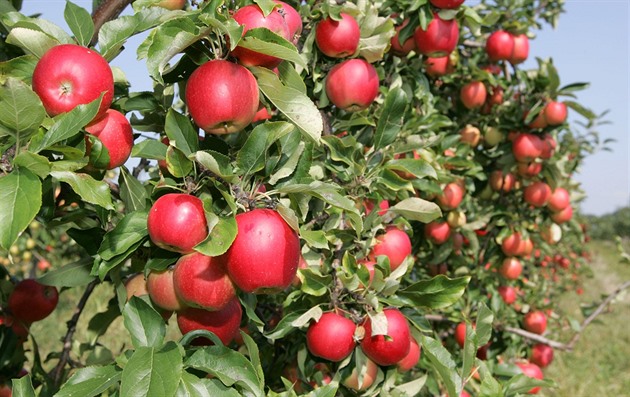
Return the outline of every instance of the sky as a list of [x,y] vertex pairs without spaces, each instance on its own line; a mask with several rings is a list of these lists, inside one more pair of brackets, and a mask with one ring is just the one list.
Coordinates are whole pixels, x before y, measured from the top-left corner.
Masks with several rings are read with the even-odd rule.
[[[609,111],[605,119],[611,123],[598,128],[601,140],[611,138],[616,140],[611,146],[613,152],[601,151],[588,157],[576,176],[586,194],[586,198],[580,205],[580,211],[585,214],[603,215],[630,204],[630,141],[628,137],[630,124],[630,41],[630,0],[567,0],[565,6],[566,13],[562,14],[555,30],[547,26],[541,31],[534,31],[537,37],[530,43],[530,57],[523,67],[528,68],[536,67],[535,58],[552,58],[560,76],[562,85],[578,82],[591,82],[589,89],[577,93],[577,101],[598,114]],[[43,17],[69,30],[63,19],[65,0],[24,0],[22,12],[27,15],[41,13]],[[134,91],[151,90],[151,82],[144,66],[140,64],[133,69],[128,66],[136,62],[134,51],[125,51],[111,63],[123,67]],[[90,10],[93,0],[73,0],[75,4]],[[568,121],[573,122],[584,119],[570,111]],[[136,39],[128,43],[129,48],[136,48],[140,41]],[[464,4],[476,2],[469,0]]]

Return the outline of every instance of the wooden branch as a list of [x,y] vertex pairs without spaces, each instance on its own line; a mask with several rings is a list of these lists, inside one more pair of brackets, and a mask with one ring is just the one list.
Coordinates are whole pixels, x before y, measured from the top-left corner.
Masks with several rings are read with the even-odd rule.
[[94,25],[94,33],[91,40],[90,45],[94,46],[98,40],[98,34],[103,24],[118,17],[127,6],[133,2],[133,0],[104,0],[92,14],[92,18]]
[[67,323],[68,329],[64,338],[63,345],[63,349],[58,363],[51,373],[53,377],[55,386],[58,388],[61,383],[64,369],[70,358],[70,351],[72,347],[73,336],[76,331],[77,324],[80,316],[84,309],[88,299],[89,298],[98,282],[96,279],[88,284],[76,308],[72,317]]
[[519,328],[509,327],[504,327],[503,330],[523,337],[537,342],[549,345],[555,349],[562,350],[569,350],[566,344],[545,337],[541,335],[529,332],[525,330]]

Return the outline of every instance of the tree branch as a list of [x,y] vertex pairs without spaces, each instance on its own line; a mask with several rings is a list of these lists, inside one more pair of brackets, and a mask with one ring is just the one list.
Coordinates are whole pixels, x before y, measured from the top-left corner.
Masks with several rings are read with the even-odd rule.
[[94,25],[94,32],[90,44],[91,46],[95,45],[98,40],[98,34],[103,24],[118,17],[127,6],[133,2],[133,0],[104,0],[92,14],[92,18]]
[[72,342],[79,318],[84,309],[88,299],[99,281],[95,280],[88,284],[76,308],[72,317],[67,323],[68,329],[64,338],[63,345],[63,349],[58,363],[51,373],[53,377],[55,386],[58,388],[60,386],[62,379],[63,371],[70,358],[70,351],[72,346]]
[[566,344],[545,337],[541,335],[529,332],[525,330],[519,328],[509,327],[504,327],[503,330],[523,337],[531,340],[551,346],[555,349],[562,350],[569,350]]

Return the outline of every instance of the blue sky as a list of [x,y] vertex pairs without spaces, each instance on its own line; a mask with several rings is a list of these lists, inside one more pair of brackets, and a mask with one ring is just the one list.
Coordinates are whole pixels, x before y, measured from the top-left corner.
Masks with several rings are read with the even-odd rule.
[[[557,68],[563,85],[575,82],[591,82],[590,88],[578,94],[578,101],[598,114],[608,110],[607,120],[612,124],[599,127],[601,139],[612,138],[617,141],[612,144],[613,152],[600,152],[588,158],[576,178],[581,184],[587,195],[580,208],[583,213],[601,215],[630,204],[630,141],[628,137],[630,122],[630,84],[629,80],[630,46],[629,40],[630,4],[629,0],[566,0],[566,13],[562,15],[556,30],[546,27],[541,31],[536,32],[537,38],[530,43],[530,58],[523,66],[527,68],[535,65],[535,57],[547,58],[552,57]],[[65,0],[48,0],[42,1],[24,0],[22,12],[28,14],[41,13],[43,17],[54,22],[67,29],[63,16]],[[125,51],[112,64],[119,66],[123,65],[128,78],[132,83],[132,91],[150,90],[151,84],[145,68],[140,64],[135,70],[128,67],[135,62],[135,51]],[[92,0],[74,0],[75,3],[89,10]],[[129,42],[129,47],[135,48],[140,40]],[[570,113],[570,120],[579,120],[580,116]],[[475,3],[469,0],[465,3]]]

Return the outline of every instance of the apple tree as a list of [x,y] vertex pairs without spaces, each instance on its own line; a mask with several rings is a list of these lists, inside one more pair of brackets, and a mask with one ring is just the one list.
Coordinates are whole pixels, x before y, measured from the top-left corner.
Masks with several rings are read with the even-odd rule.
[[[553,385],[540,370],[551,362],[554,349],[571,349],[554,338],[570,320],[552,306],[557,295],[579,289],[580,276],[589,270],[585,229],[572,214],[582,194],[572,175],[599,143],[595,130],[599,117],[572,99],[585,83],[562,85],[552,60],[538,59],[537,69],[523,69],[537,28],[557,22],[563,2],[456,1],[428,0],[329,2],[139,0],[95,0],[92,13],[67,0],[64,13],[70,33],[40,17],[20,14],[21,1],[0,0],[0,246],[2,250],[0,381],[16,395],[166,395],[220,396],[448,395],[511,396]],[[29,325],[56,307],[58,295],[80,290],[76,307],[67,314],[69,330],[45,362]],[[132,51],[144,62],[154,90],[135,92],[123,69],[108,64],[122,53]],[[105,312],[89,312],[85,306],[97,287],[105,286],[111,296]],[[114,347],[98,343],[120,317],[124,326]],[[82,340],[75,327],[82,317],[89,322],[91,341]],[[567,122],[568,110],[585,119],[582,129]],[[137,48],[130,48],[128,40],[137,34],[145,38]],[[54,265],[32,265],[49,256]]]

